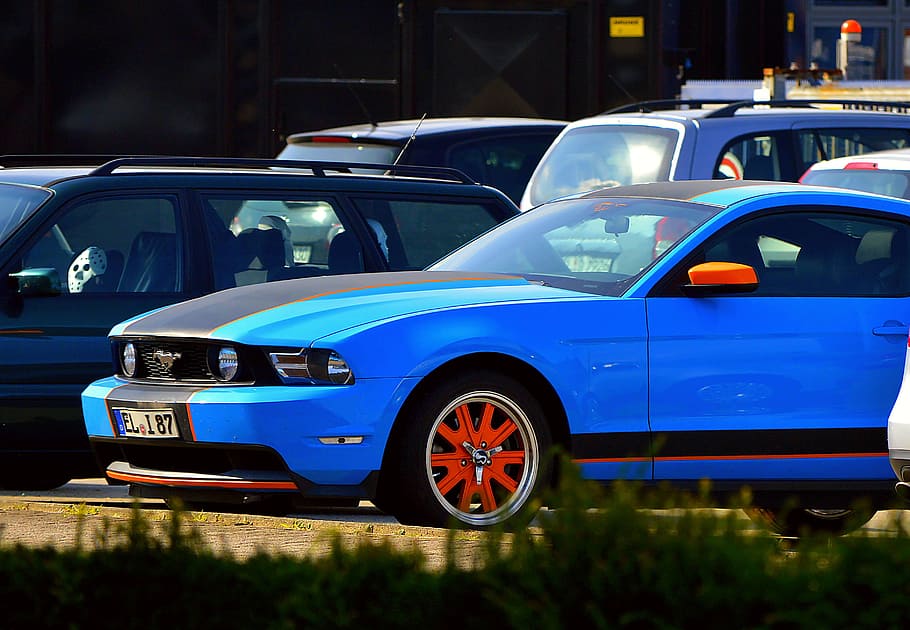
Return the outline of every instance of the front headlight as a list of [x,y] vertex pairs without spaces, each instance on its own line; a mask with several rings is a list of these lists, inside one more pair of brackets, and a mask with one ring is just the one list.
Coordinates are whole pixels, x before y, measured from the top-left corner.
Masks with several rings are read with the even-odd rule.
[[270,352],[269,356],[273,366],[281,379],[287,384],[324,384],[347,385],[354,383],[354,376],[350,367],[342,357],[335,351],[326,349],[304,349],[297,352]]
[[134,344],[128,342],[123,345],[121,355],[121,365],[125,376],[130,377],[134,376],[136,369],[136,350]]

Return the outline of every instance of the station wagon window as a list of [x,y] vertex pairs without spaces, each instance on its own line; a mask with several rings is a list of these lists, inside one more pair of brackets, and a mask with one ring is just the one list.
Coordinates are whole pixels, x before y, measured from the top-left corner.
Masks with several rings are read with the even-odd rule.
[[784,214],[771,215],[745,222],[718,235],[707,243],[702,253],[704,261],[734,262],[751,265],[757,272],[759,287],[754,293],[741,295],[792,296],[904,296],[910,294],[910,228],[904,223],[883,218],[821,212],[788,212]]
[[0,242],[44,202],[51,197],[51,193],[44,189],[28,186],[0,184]]
[[816,162],[846,156],[863,154],[874,151],[902,148],[910,146],[910,129],[890,128],[839,128],[835,129],[817,129],[801,130],[797,132],[798,157],[801,162],[801,174]]
[[461,200],[414,201],[398,199],[374,199],[356,198],[354,203],[369,225],[371,234],[376,237],[391,270],[414,270],[423,268],[497,224],[496,211],[488,205]]
[[781,164],[780,135],[765,133],[753,136],[742,136],[729,143],[721,153],[715,166],[714,179],[736,179],[780,181],[784,179],[784,172]]
[[[325,197],[311,197],[299,196],[275,197],[239,195],[204,195],[203,202],[213,264],[215,288],[220,289],[282,279],[358,271],[360,251],[357,242],[341,257],[343,237],[336,242],[332,255],[332,244],[344,228],[332,199]],[[350,266],[339,262],[342,258],[351,258]]]
[[67,209],[58,219],[25,253],[22,260],[22,270],[54,269],[63,293],[175,293],[181,290],[181,260],[176,229],[176,200],[171,197],[124,196],[85,201]]

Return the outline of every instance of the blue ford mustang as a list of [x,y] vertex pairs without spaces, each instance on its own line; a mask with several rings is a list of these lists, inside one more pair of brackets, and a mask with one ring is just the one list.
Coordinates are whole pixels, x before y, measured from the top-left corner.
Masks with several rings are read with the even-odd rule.
[[[116,375],[93,383],[83,393],[83,410],[93,449],[109,480],[131,484],[132,494],[198,502],[250,502],[278,497],[367,497],[405,523],[490,527],[511,519],[547,480],[547,454],[552,445],[563,445],[588,478],[605,482],[621,478],[692,486],[707,478],[718,495],[749,486],[755,501],[753,512],[781,533],[807,526],[839,530],[852,518],[869,518],[892,494],[884,427],[900,382],[910,318],[910,202],[857,192],[770,182],[690,181],[612,188],[547,203],[495,228],[424,271],[293,280],[231,289],[149,313],[119,324],[110,332]],[[852,505],[859,496],[871,501],[863,512]],[[793,498],[799,509],[783,508]]]

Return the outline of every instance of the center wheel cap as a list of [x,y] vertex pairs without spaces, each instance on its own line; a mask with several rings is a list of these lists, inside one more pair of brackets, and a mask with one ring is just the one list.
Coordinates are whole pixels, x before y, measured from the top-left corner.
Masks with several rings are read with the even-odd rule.
[[485,450],[479,449],[475,449],[472,455],[473,461],[476,465],[480,465],[482,466],[491,464],[491,456],[489,452]]

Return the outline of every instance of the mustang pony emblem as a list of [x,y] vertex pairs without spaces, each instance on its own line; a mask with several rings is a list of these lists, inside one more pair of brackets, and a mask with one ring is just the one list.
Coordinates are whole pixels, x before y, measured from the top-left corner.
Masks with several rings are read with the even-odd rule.
[[153,354],[154,360],[169,371],[172,370],[173,366],[182,356],[180,352],[173,352],[160,350],[156,350]]

